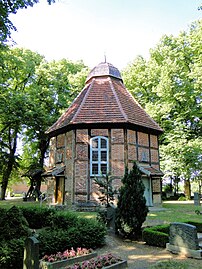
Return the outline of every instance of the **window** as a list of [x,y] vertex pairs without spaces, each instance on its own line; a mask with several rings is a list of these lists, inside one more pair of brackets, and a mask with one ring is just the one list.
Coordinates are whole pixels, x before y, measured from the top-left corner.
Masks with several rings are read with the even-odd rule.
[[106,175],[108,171],[108,140],[106,137],[98,136],[93,138],[90,141],[90,175],[93,176],[99,176]]

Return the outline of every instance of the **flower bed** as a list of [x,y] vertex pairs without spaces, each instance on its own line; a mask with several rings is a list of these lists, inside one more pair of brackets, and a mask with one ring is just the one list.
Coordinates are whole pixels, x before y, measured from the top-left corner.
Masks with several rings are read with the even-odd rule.
[[45,255],[40,261],[40,269],[49,269],[64,268],[64,267],[75,263],[80,262],[93,258],[97,256],[97,254],[95,251],[94,253],[92,249],[81,248],[77,248],[76,252],[73,248],[71,250],[67,250],[63,252],[64,253],[59,252],[56,254],[49,255]]
[[95,258],[78,263],[76,263],[73,265],[65,267],[65,269],[117,269],[126,268],[127,266],[127,261],[115,256],[114,255],[110,253],[110,254],[99,256],[96,258]]

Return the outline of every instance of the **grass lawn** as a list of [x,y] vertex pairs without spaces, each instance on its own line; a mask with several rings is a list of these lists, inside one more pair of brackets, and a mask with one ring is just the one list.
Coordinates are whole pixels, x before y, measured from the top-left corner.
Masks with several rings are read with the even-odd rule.
[[[160,210],[155,210],[151,209],[144,224],[144,226],[148,226],[167,223],[176,222],[193,221],[202,222],[202,215],[197,215],[194,210],[198,210],[202,212],[202,207],[200,206],[195,206],[193,201],[181,201],[183,202],[175,201],[171,201],[173,202],[167,201],[169,202],[163,202],[162,207]],[[11,199],[0,201],[0,207],[9,208],[13,206],[14,205],[19,206],[23,206],[27,207],[32,206],[40,207],[40,202],[37,201],[25,202],[21,199],[23,198],[11,198]],[[91,218],[95,218],[96,216],[96,212],[78,212],[79,215],[84,217]],[[42,206],[47,206],[46,203],[42,203]]]
[[159,224],[164,224],[173,222],[177,222],[192,221],[202,222],[202,215],[197,215],[194,210],[198,210],[202,212],[202,207],[200,206],[195,206],[193,201],[183,202],[175,201],[169,202],[171,201],[167,202],[163,202],[162,206],[162,210],[151,210],[148,214],[146,221],[143,226],[147,226]]

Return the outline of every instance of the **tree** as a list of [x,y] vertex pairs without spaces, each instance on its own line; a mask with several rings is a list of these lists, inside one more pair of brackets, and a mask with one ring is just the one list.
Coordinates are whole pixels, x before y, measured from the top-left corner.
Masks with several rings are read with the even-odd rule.
[[[35,149],[34,153],[38,160],[38,168],[44,169],[43,168],[49,144],[49,139],[46,133],[47,129],[57,120],[62,113],[69,105],[83,87],[85,82],[87,70],[83,62],[74,63],[64,59],[57,62],[56,61],[50,62],[43,61],[37,69],[35,75],[34,79],[27,92],[27,102],[28,108],[26,112],[26,123],[25,121],[26,128],[24,132],[24,144],[29,144],[31,148]],[[41,179],[38,180],[38,189],[40,190]]]
[[[2,168],[1,170],[0,179],[2,186],[2,199],[5,199],[5,193],[12,170],[19,162],[17,150],[18,137],[22,136],[23,145],[29,145],[30,149],[30,167],[34,166],[43,169],[44,161],[48,147],[49,141],[45,131],[52,125],[82,88],[85,82],[86,74],[87,70],[82,62],[73,63],[67,60],[62,60],[58,62],[47,62],[44,57],[36,53],[24,49],[4,47],[1,52],[0,63],[0,70],[1,74],[0,79],[0,132],[1,136],[0,140],[1,146],[0,155]],[[38,182],[40,190],[41,177]],[[29,170],[29,166],[23,169]]]
[[[164,171],[171,171],[185,181],[185,186],[190,186],[189,182],[192,177],[194,167],[199,163],[202,150],[202,123],[201,119],[202,103],[202,94],[201,90],[202,84],[202,75],[201,71],[202,53],[201,41],[202,29],[202,20],[191,24],[188,31],[180,33],[178,37],[168,36],[164,36],[160,41],[155,48],[150,51],[150,59],[147,61],[139,57],[130,65],[125,69],[123,77],[126,85],[135,97],[146,110],[159,124],[164,129],[164,133],[160,139],[161,163]],[[185,191],[190,194],[190,189]]]
[[12,51],[8,47],[4,47],[1,51],[0,74],[0,160],[1,172],[0,177],[1,187],[1,199],[5,199],[6,189],[8,185],[8,181],[13,169],[18,168],[19,160],[19,156],[17,152],[17,147],[18,137],[22,130],[23,123],[26,110],[25,101],[26,100],[25,93],[25,88],[27,84],[33,75],[35,69],[35,65],[39,64],[40,57],[34,53],[30,59],[30,52],[25,50],[24,51],[24,58],[20,57],[20,50],[18,49]]
[[148,212],[148,208],[146,205],[146,200],[144,196],[144,185],[142,179],[141,173],[135,161],[132,169],[129,173],[127,167],[125,173],[125,174],[122,180],[123,185],[119,191],[120,193],[118,199],[117,207],[116,228],[121,232],[130,236],[135,237],[140,236],[141,232],[142,223],[146,220],[146,217]]
[[[19,9],[27,8],[27,7],[31,6],[31,7],[35,4],[39,2],[39,0],[11,0],[13,1],[7,0],[2,0],[4,1],[0,1],[0,12],[1,16],[0,17],[0,42],[3,43],[7,41],[8,40],[6,39],[11,37],[11,30],[17,30],[16,28],[10,20],[9,17],[10,14],[16,14]],[[46,1],[50,4],[55,2],[55,0],[48,0]]]
[[113,183],[114,177],[113,178],[110,174],[106,174],[105,176],[104,174],[102,178],[94,178],[95,183],[99,185],[99,190],[101,194],[100,194],[99,198],[100,202],[106,204],[106,207],[109,207],[111,202],[112,204],[114,200],[115,200],[114,195],[117,194],[117,190],[113,187]]

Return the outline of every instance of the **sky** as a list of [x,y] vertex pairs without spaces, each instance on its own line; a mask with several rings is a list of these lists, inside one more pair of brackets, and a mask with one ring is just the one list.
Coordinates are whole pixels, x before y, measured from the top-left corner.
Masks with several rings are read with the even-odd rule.
[[142,55],[146,60],[149,56],[149,50],[157,45],[163,35],[171,35],[178,36],[181,31],[186,31],[192,22],[196,21],[202,17],[202,12],[197,9],[202,3],[202,0],[56,0],[56,3],[49,6],[46,0],[41,0],[40,3],[26,9],[19,10],[16,14],[12,14],[10,18],[19,31],[13,32],[12,36],[18,47],[23,47],[44,55],[47,60],[58,60],[65,58],[74,61],[83,60],[84,64],[92,68],[99,63],[104,61],[106,54],[106,60],[121,70],[134,60],[138,55]]

